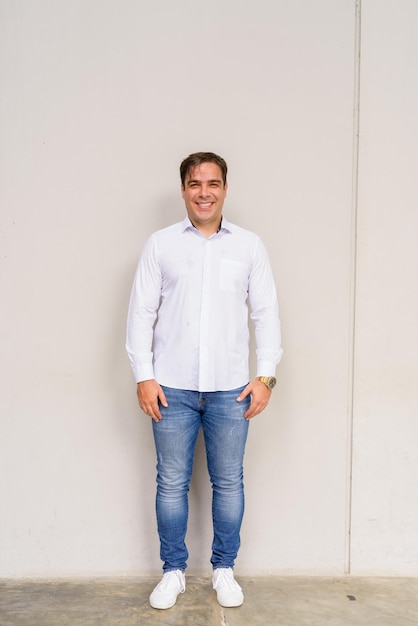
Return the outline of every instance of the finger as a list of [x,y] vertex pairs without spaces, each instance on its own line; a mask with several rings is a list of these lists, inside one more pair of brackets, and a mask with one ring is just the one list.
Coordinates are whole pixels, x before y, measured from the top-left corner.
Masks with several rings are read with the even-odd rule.
[[249,408],[244,414],[244,416],[247,420],[252,418],[253,417],[257,414],[257,410],[255,405],[252,403]]
[[162,416],[158,407],[158,404],[151,404],[140,402],[140,407],[143,412],[157,422],[161,420]]
[[262,403],[253,401],[244,416],[246,419],[250,419],[257,415],[263,411],[266,405]]
[[152,405],[149,415],[151,416],[153,420],[157,422],[161,420],[162,419],[162,415],[159,409],[159,407],[157,403],[156,405]]
[[240,402],[248,396],[251,392],[251,386],[249,385],[246,386],[237,398],[237,401]]
[[162,388],[160,388],[159,397],[159,399],[161,403],[164,407],[168,407],[168,403],[164,392]]

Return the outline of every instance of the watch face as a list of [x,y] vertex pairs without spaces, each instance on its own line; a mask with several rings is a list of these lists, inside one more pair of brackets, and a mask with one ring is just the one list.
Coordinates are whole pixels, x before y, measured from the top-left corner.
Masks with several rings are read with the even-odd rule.
[[276,378],[272,377],[270,377],[268,383],[268,387],[271,389],[273,389],[276,384]]

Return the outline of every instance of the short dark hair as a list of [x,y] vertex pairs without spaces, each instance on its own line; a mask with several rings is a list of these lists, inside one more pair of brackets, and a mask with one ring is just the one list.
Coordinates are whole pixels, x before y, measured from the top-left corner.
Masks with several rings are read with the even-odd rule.
[[198,152],[190,155],[181,162],[180,169],[180,175],[183,188],[185,187],[185,181],[187,176],[195,167],[204,163],[213,163],[219,166],[222,174],[223,184],[225,185],[227,181],[227,164],[223,158],[212,152]]

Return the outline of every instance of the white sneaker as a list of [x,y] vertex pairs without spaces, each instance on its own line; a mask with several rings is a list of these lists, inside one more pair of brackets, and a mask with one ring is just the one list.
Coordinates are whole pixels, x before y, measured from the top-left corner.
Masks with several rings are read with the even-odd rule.
[[165,573],[160,583],[156,586],[151,594],[149,599],[151,607],[158,609],[168,609],[175,605],[179,593],[184,593],[186,586],[184,573],[180,570],[172,570]]
[[213,589],[216,590],[218,603],[224,607],[237,607],[243,605],[244,597],[241,587],[235,580],[232,568],[216,568],[213,573]]

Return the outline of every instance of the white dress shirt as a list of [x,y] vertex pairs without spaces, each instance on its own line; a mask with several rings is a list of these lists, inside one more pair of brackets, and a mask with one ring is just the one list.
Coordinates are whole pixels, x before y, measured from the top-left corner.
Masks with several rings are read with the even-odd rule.
[[257,376],[272,376],[282,354],[276,292],[272,272],[265,248],[258,236],[223,219],[220,231],[206,239],[187,217],[183,221],[154,233],[147,241],[138,264],[130,301],[127,332],[127,350],[137,382],[154,378],[162,385],[179,389],[207,392],[235,389],[249,383],[249,348],[248,303],[255,328],[257,363]]

